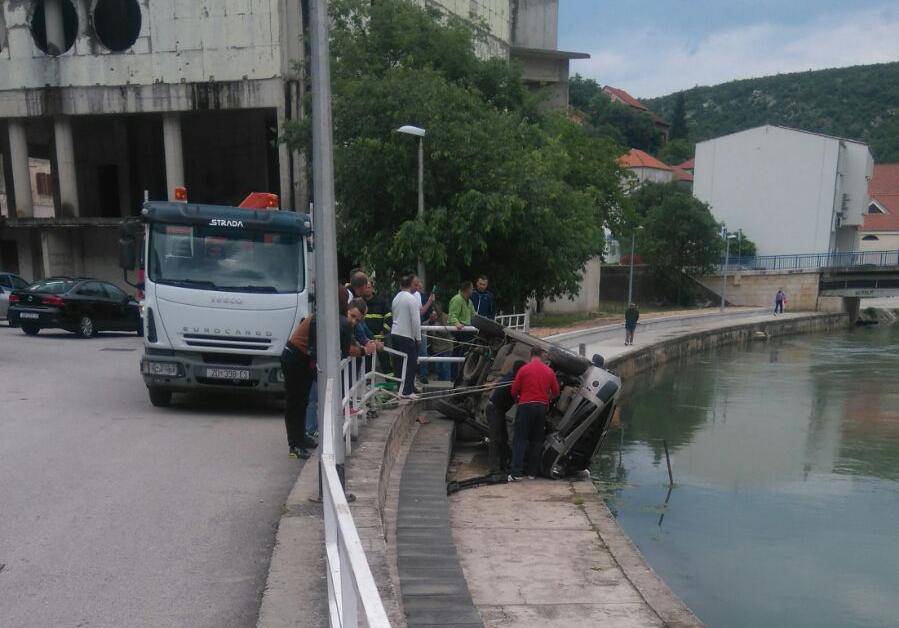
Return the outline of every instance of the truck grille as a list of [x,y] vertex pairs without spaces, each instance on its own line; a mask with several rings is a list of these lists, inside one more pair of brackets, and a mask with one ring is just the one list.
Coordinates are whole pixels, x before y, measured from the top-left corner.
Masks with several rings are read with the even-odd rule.
[[252,365],[253,359],[252,355],[233,354],[213,353],[201,353],[201,356],[204,363],[208,364],[231,365],[248,366]]
[[271,345],[272,341],[268,338],[261,338],[251,337],[210,335],[206,334],[186,334],[183,335],[185,342],[188,346],[195,347],[217,348],[232,349],[237,348],[245,350],[258,351],[266,351]]

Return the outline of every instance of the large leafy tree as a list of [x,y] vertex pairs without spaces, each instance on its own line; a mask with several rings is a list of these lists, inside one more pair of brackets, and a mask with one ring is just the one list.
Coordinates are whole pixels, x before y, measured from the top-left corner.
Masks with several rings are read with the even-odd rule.
[[634,216],[632,225],[640,225],[644,228],[637,234],[638,251],[666,287],[671,290],[669,297],[680,303],[689,302],[693,296],[693,282],[689,275],[705,274],[719,261],[723,251],[719,225],[715,220],[708,205],[695,198],[688,192],[672,184],[646,183],[632,193],[629,200]]
[[[526,89],[518,68],[502,60],[480,60],[474,53],[475,33],[464,23],[399,0],[340,0],[332,4],[332,68],[336,190],[338,202],[339,249],[346,259],[374,270],[381,279],[412,269],[419,256],[447,293],[454,291],[458,281],[484,273],[491,275],[502,306],[519,307],[527,297],[545,298],[577,290],[580,272],[588,260],[603,250],[602,226],[620,202],[615,146],[607,140],[587,136],[583,129],[559,114],[543,113],[538,99]],[[417,139],[394,132],[403,123],[425,127],[425,219],[417,220]],[[287,141],[295,147],[308,148],[308,129],[295,125],[287,129]]]

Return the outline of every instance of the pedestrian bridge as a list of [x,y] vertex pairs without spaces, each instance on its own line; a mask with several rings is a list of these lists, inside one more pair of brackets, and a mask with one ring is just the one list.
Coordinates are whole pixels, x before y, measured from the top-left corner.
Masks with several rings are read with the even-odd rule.
[[866,298],[899,296],[899,250],[884,251],[860,251],[814,254],[799,254],[730,258],[727,263],[718,265],[719,275],[726,270],[728,275],[760,271],[774,274],[787,273],[818,273],[818,296],[828,297]]

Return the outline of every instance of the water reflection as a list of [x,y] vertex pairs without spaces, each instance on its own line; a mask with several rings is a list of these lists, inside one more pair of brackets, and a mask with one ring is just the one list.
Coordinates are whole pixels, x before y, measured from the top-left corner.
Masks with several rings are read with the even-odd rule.
[[[613,430],[593,467],[614,513],[650,561],[676,591],[710,626],[894,626],[899,615],[899,536],[894,532],[899,510],[899,331],[865,329],[839,334],[807,336],[731,348],[663,368],[627,382],[620,417],[620,429]],[[669,488],[662,441],[669,443],[676,488],[666,497]]]

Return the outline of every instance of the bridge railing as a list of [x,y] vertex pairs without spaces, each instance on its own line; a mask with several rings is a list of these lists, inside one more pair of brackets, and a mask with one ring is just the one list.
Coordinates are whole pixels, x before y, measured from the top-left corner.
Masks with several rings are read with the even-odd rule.
[[[881,267],[886,266],[899,266],[899,250],[887,251],[860,251],[829,253],[818,253],[760,256],[742,257],[730,257],[726,266],[727,273],[742,271],[763,270],[773,271],[778,270],[807,270],[811,271],[828,268],[847,268],[865,266]],[[723,259],[717,266],[718,272],[722,272],[726,269]]]

